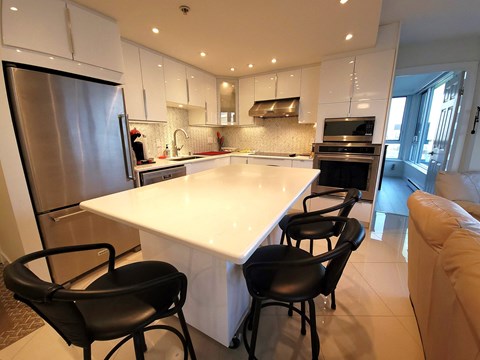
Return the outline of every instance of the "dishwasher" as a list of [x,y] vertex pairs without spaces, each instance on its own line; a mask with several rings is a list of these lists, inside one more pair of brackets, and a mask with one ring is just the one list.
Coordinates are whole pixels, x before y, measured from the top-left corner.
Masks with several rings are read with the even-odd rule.
[[165,168],[154,170],[143,172],[140,173],[140,185],[143,186],[176,178],[186,175],[186,167],[183,165],[173,167]]

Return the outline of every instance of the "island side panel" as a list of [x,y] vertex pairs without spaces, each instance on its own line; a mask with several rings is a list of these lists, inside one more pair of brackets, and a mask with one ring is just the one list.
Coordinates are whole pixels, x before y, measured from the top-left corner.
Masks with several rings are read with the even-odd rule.
[[212,255],[140,230],[140,238],[143,256],[144,260],[159,260],[167,262],[173,265],[187,276],[188,282],[187,299],[184,307],[184,311],[187,323],[227,347],[246,314],[249,306],[249,296],[243,276],[241,266],[216,257]]

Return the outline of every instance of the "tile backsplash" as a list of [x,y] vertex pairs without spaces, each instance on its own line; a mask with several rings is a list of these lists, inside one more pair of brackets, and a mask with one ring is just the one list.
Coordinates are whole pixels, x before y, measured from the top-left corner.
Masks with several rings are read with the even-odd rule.
[[309,153],[315,137],[315,130],[312,125],[299,124],[297,118],[273,118],[258,121],[259,126],[251,127],[222,127],[216,128],[189,126],[188,119],[188,110],[168,107],[168,119],[167,123],[144,122],[130,121],[130,129],[137,128],[143,136],[136,141],[141,141],[144,145],[144,151],[146,151],[146,157],[156,157],[162,154],[167,143],[171,150],[174,130],[182,127],[188,134],[190,139],[185,139],[183,133],[177,133],[177,146],[185,145],[178,155],[187,155],[191,153],[217,150],[216,134],[218,130],[225,139],[224,146],[261,151],[304,153]]

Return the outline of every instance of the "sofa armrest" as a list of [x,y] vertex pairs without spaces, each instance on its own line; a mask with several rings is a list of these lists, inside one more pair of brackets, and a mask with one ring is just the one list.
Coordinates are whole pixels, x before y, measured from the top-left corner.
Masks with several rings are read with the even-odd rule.
[[459,201],[454,201],[458,204],[477,220],[480,221],[480,204],[469,201],[465,201],[457,200]]

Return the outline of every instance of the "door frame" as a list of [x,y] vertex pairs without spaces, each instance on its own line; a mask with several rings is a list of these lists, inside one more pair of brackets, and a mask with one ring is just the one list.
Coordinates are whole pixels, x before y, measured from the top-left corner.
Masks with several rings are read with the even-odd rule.
[[464,83],[464,93],[457,123],[457,127],[450,151],[450,156],[445,168],[449,171],[458,171],[467,170],[467,167],[470,162],[471,152],[463,151],[469,149],[474,145],[468,136],[469,132],[470,116],[472,111],[472,107],[477,80],[478,62],[460,62],[458,63],[436,64],[402,68],[403,69],[396,69],[394,76],[409,75],[413,75],[425,73],[445,71],[466,71],[467,73]]

